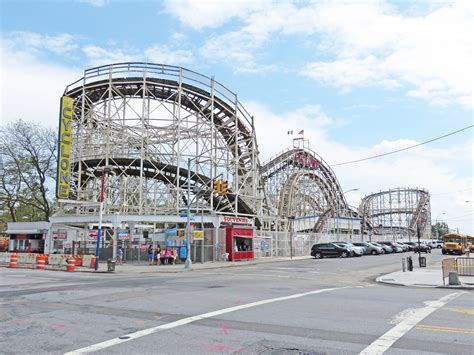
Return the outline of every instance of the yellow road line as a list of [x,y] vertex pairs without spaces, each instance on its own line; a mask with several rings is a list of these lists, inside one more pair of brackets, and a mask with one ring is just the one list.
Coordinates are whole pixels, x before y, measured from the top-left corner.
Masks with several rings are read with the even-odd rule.
[[446,310],[454,312],[462,313],[470,315],[474,315],[474,309],[464,309],[448,308],[450,309],[446,309]]
[[462,334],[474,334],[474,329],[460,328],[445,327],[437,326],[420,325],[416,326],[416,329],[439,332],[464,333]]

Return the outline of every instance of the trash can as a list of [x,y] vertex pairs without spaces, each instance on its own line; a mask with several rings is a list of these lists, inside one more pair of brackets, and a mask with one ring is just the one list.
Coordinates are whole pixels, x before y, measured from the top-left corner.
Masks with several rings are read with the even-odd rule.
[[115,264],[116,264],[115,260],[112,259],[108,259],[107,262],[107,271],[110,272],[114,272],[115,270]]
[[413,263],[412,258],[413,257],[409,256],[407,258],[407,267],[408,271],[413,271]]
[[426,267],[426,257],[419,257],[419,266],[422,267]]

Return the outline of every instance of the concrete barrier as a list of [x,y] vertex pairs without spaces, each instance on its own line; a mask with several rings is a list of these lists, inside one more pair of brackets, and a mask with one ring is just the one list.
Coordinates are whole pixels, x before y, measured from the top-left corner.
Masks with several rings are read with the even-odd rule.
[[48,265],[49,265],[53,268],[59,268],[66,267],[67,263],[67,258],[69,257],[68,255],[60,254],[50,254],[48,258]]
[[96,258],[95,257],[94,255],[83,255],[83,260],[82,265],[83,267],[94,268],[95,266],[96,265],[91,265],[92,260]]
[[29,253],[18,253],[18,265],[21,266],[34,266],[36,262],[36,258],[37,254]]
[[10,263],[10,253],[6,252],[1,252],[0,255],[0,264],[5,264],[5,265]]

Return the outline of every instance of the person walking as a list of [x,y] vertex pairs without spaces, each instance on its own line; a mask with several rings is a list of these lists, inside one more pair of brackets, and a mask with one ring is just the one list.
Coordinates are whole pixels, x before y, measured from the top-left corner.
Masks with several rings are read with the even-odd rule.
[[117,251],[117,264],[120,265],[122,264],[123,256],[123,251],[122,247],[119,247]]
[[154,253],[153,246],[150,244],[147,251],[148,255],[149,265],[153,265],[154,255]]

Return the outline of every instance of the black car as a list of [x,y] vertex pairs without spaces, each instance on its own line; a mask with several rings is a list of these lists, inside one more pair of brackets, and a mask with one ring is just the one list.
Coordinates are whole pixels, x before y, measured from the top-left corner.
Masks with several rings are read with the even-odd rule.
[[419,243],[415,242],[414,249],[414,253],[423,252],[427,253],[431,253],[431,247],[428,245],[424,243]]
[[342,247],[336,244],[332,243],[322,243],[313,245],[311,250],[311,254],[314,258],[319,259],[325,257],[343,257],[343,258],[351,256],[351,250],[345,247]]

